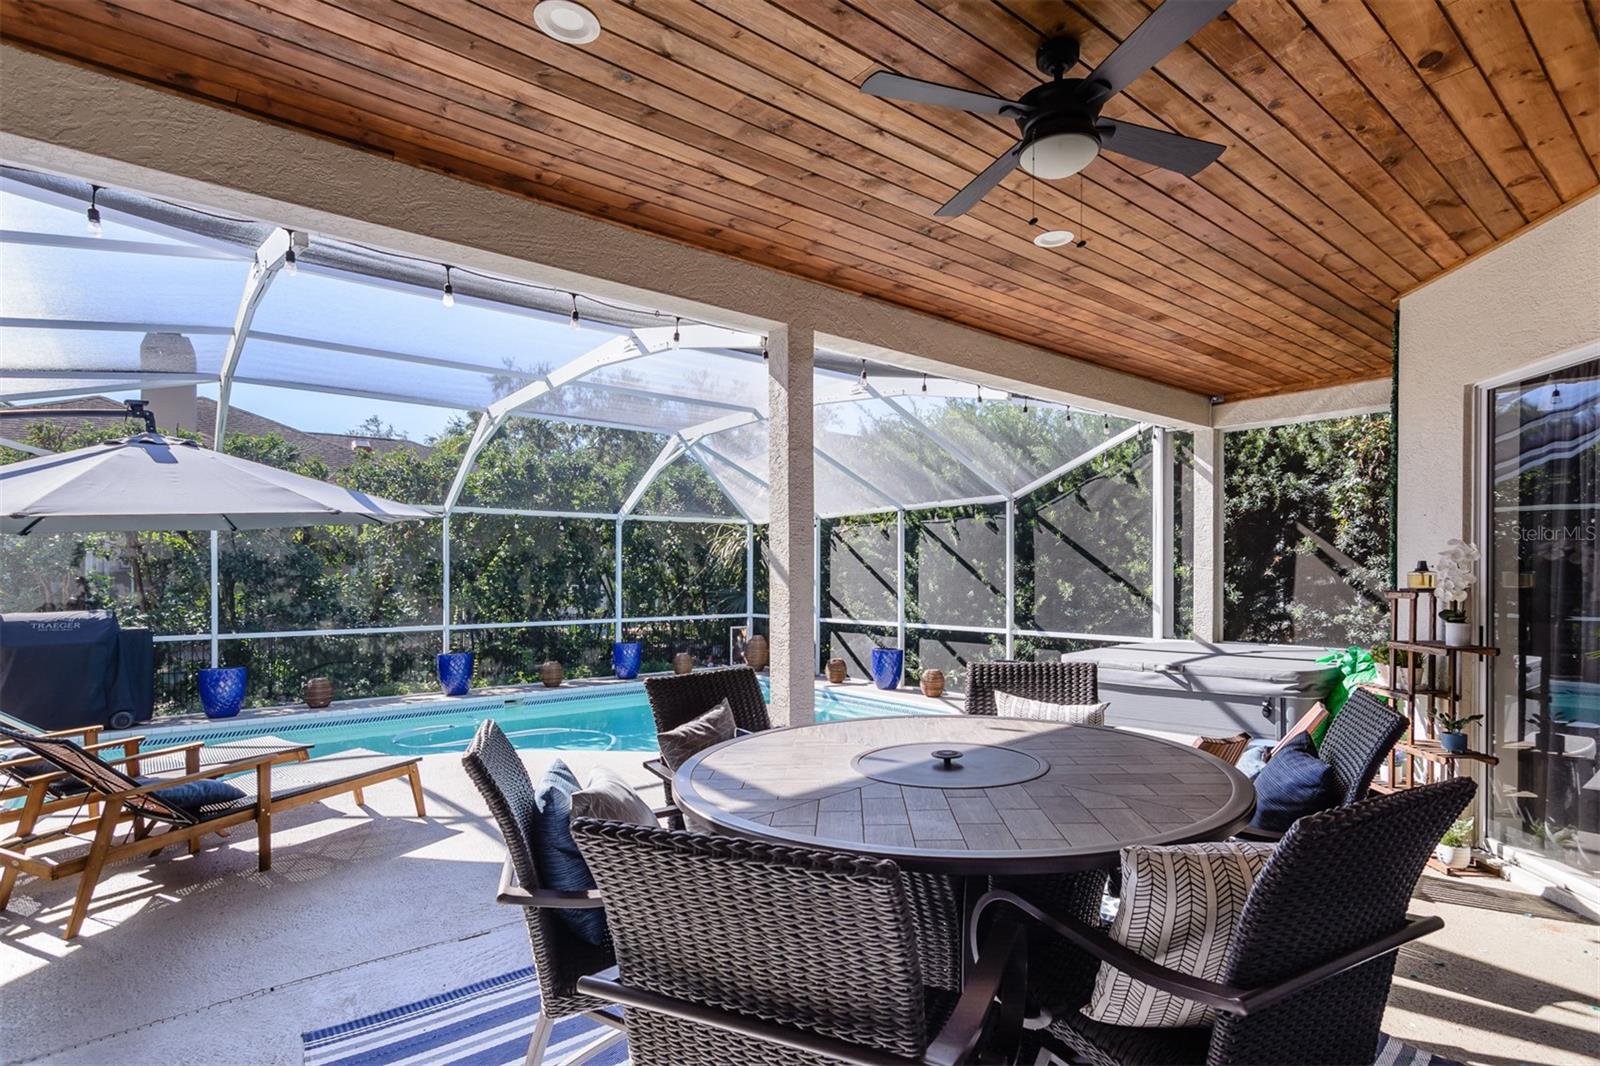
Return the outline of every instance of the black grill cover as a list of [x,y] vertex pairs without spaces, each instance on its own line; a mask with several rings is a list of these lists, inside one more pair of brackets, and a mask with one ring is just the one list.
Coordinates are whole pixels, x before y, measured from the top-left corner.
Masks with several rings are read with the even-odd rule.
[[125,710],[133,721],[150,718],[153,689],[153,659],[149,630],[121,631],[116,619],[107,611],[46,613],[17,613],[0,616],[0,710],[46,730],[110,723],[113,716]]

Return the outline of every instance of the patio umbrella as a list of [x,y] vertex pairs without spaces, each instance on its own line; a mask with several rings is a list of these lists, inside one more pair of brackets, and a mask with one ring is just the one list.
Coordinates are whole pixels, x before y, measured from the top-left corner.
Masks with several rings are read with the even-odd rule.
[[127,439],[34,458],[0,467],[0,532],[21,534],[66,532],[166,530],[245,530],[320,525],[382,524],[435,517],[428,510],[351,490],[208,449],[195,442],[147,432]]

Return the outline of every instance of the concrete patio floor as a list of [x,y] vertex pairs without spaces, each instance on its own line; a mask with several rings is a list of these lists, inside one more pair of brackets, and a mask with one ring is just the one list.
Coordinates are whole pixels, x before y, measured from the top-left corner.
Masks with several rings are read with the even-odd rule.
[[[67,945],[58,937],[71,897],[71,885],[23,881],[0,925],[0,1061],[7,1063],[141,1064],[300,1063],[300,1034],[529,965],[530,957],[520,914],[492,903],[502,855],[498,834],[454,754],[423,760],[430,818],[416,820],[403,782],[368,789],[366,812],[347,798],[280,817],[272,871],[257,873],[254,840],[120,867],[103,882],[82,937]],[[1600,928],[1499,880],[1449,880],[1429,875],[1418,889],[1415,911],[1443,915],[1446,930],[1403,951],[1385,1029],[1406,1041],[1463,1061],[1498,1065],[1600,1063]],[[562,752],[582,777],[593,765],[609,764],[645,785],[639,753]],[[524,752],[531,770],[539,771],[552,755]]]

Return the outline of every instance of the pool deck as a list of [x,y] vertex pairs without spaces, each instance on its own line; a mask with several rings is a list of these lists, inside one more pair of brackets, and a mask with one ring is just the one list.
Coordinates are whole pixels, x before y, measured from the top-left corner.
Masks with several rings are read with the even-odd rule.
[[[279,816],[272,871],[258,873],[253,834],[240,833],[231,845],[119,866],[103,881],[82,937],[68,944],[57,936],[72,896],[72,882],[52,884],[23,879],[0,927],[0,1062],[74,1064],[301,1063],[300,1034],[530,965],[520,913],[492,903],[503,855],[499,836],[455,754],[422,760],[429,818],[416,819],[403,782],[367,789],[365,810],[346,797]],[[1503,882],[1429,877],[1419,885],[1414,911],[1445,916],[1445,930],[1403,950],[1385,1029],[1409,1042],[1469,1063],[1600,1063],[1600,1013],[1594,1004],[1600,945],[1596,926]],[[638,785],[652,784],[638,753],[560,752],[582,777],[595,765],[610,766]],[[531,772],[540,773],[554,752],[521,752]]]

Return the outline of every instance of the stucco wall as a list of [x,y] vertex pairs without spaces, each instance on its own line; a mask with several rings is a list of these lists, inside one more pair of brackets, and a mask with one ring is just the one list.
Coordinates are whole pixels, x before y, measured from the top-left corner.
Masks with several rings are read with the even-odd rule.
[[1468,537],[1472,514],[1471,424],[1474,385],[1600,340],[1600,197],[1593,196],[1403,298],[1400,303],[1399,396],[1398,566],[1403,573],[1419,559],[1434,559],[1450,537]]

